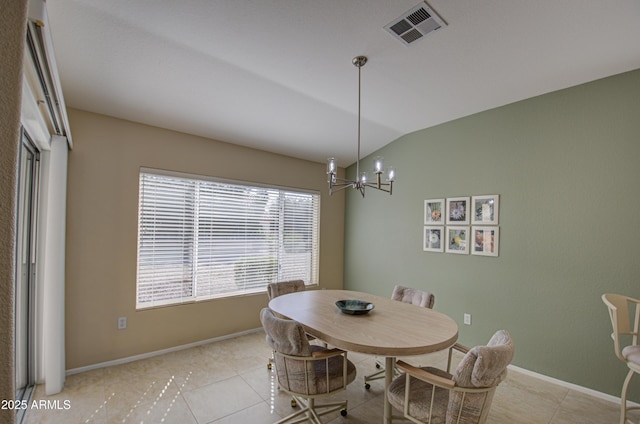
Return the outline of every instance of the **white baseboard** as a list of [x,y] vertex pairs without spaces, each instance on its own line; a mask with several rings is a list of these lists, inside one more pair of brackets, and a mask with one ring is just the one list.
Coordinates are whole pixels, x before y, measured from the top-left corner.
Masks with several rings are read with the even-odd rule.
[[[211,343],[238,337],[263,331],[262,327],[257,328],[188,344],[182,345],[147,353],[119,359],[67,370],[65,375],[71,375],[88,371],[127,363],[168,353],[182,350]],[[621,398],[617,397],[561,380],[521,368],[510,364],[508,368],[523,374],[585,394],[610,402],[620,404]],[[629,401],[630,406],[640,406],[640,404]]]
[[[561,386],[578,392],[595,397],[602,400],[618,404],[619,405],[621,401],[621,398],[591,389],[571,383],[551,377],[528,370],[513,365],[509,365],[509,369],[519,372],[531,377],[537,378],[544,381]],[[640,406],[640,404],[631,401],[627,401],[629,406]]]
[[204,340],[188,344],[173,347],[156,351],[105,362],[67,370],[65,375],[71,375],[97,369],[123,364],[164,354],[191,348],[211,343],[238,337],[254,333],[263,331],[262,327],[252,329],[240,332],[218,337]]

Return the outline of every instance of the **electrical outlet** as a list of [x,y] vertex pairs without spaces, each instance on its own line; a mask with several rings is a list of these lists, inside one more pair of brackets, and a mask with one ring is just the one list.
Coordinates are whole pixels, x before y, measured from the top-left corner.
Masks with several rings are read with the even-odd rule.
[[464,324],[467,325],[471,325],[471,314],[465,313],[464,316]]
[[119,317],[118,320],[118,329],[126,329],[127,323],[127,318],[125,317]]

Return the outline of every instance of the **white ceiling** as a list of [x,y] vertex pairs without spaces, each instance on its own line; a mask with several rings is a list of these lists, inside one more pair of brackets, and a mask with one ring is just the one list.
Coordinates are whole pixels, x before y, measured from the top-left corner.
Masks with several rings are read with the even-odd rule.
[[370,61],[362,69],[362,150],[363,156],[411,132],[502,105],[640,67],[640,0],[432,0],[428,3],[449,25],[406,47],[382,28],[418,3],[413,0],[49,0],[47,6],[64,95],[68,106],[170,129],[319,162],[335,155],[342,167],[355,162],[357,133],[357,70],[350,61],[357,55],[367,55]]

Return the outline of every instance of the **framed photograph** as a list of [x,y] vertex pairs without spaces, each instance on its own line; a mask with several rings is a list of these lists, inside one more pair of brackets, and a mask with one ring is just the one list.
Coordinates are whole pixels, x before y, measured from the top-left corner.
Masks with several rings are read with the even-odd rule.
[[423,241],[423,250],[433,252],[444,252],[444,240],[445,236],[444,231],[444,226],[424,226]]
[[424,201],[424,225],[444,224],[445,220],[445,199],[429,199]]
[[469,253],[469,226],[446,226],[446,247],[445,251],[448,253],[465,254]]
[[472,224],[487,225],[498,225],[499,215],[499,195],[485,195],[483,196],[473,196],[471,201],[472,215]]
[[470,221],[470,197],[458,197],[454,198],[446,198],[446,225],[468,225]]
[[491,226],[472,226],[473,242],[471,252],[473,255],[494,256],[498,256],[499,250],[499,227]]

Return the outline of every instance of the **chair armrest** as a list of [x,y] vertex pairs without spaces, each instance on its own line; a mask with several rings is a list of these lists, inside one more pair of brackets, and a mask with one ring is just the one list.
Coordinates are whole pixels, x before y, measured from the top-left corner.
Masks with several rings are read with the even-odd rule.
[[346,352],[340,349],[336,348],[332,348],[332,349],[321,350],[312,352],[312,357],[316,359],[326,358],[341,355]]
[[456,350],[464,354],[468,353],[470,349],[467,347],[458,343],[456,343],[450,347],[448,351],[448,356],[446,372],[451,372],[452,359],[453,351]]
[[455,386],[455,382],[451,379],[436,375],[425,370],[411,365],[406,363],[402,361],[398,361],[396,364],[397,367],[407,373],[407,374],[426,382],[430,383],[437,386],[442,387],[449,389],[453,389]]
[[400,360],[396,365],[400,369],[406,372],[406,376],[412,376],[435,386],[458,392],[475,393],[482,393],[494,390],[498,386],[478,387],[463,387],[457,386],[454,380],[437,375],[423,369],[415,367]]

